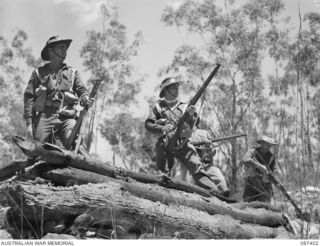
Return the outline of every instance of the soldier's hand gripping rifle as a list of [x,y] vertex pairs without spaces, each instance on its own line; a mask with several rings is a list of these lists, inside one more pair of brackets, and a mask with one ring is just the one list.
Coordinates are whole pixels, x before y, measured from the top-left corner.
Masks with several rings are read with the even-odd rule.
[[[176,148],[178,145],[178,141],[179,137],[184,125],[189,117],[188,112],[184,112],[183,116],[180,119],[177,124],[175,131],[174,131],[172,136],[168,139],[168,143],[166,147],[166,148],[169,152],[173,152]],[[191,100],[188,105],[188,107],[192,105],[195,105],[200,98],[211,81],[213,77],[214,77],[221,65],[222,64],[217,64],[216,66],[204,83]]]
[[[76,144],[73,151],[77,154],[81,143],[82,138],[81,133],[83,128],[85,124],[83,124],[84,122],[85,117],[88,111],[88,106],[84,104],[83,109],[80,113],[79,118],[78,118],[74,127],[68,140],[66,147],[66,149],[71,150],[72,150],[73,147],[75,143]],[[102,81],[100,80],[96,80],[90,93],[89,98],[93,98],[96,96],[99,86]]]

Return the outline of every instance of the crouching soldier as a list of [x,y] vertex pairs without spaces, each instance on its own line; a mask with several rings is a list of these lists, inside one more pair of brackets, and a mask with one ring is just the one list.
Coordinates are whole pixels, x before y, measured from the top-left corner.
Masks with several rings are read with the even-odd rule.
[[270,136],[263,135],[256,140],[257,146],[249,150],[243,157],[242,162],[244,166],[245,172],[245,186],[243,196],[243,200],[246,202],[258,201],[270,203],[273,196],[273,192],[272,185],[268,178],[267,172],[274,172],[275,168],[275,155],[270,151],[272,147],[276,145],[276,144]]
[[[159,95],[160,99],[152,109],[150,114],[145,122],[146,129],[151,132],[158,135],[158,140],[155,147],[157,167],[160,170],[165,173],[171,169],[174,163],[174,157],[190,172],[195,183],[200,186],[213,192],[221,194],[215,183],[211,179],[209,175],[205,172],[204,166],[193,145],[188,142],[188,140],[191,135],[196,118],[195,107],[190,105],[188,108],[186,104],[178,100],[179,92],[179,86],[181,82],[174,78],[167,78],[161,83]],[[184,142],[179,148],[172,152],[169,152],[166,148],[170,136],[175,129],[177,123],[186,110],[188,117],[180,138]]]
[[196,128],[193,132],[191,137],[190,142],[195,148],[204,165],[203,167],[206,172],[222,194],[227,197],[230,195],[230,191],[228,187],[224,176],[221,171],[218,167],[214,165],[214,158],[216,151],[211,141],[213,140],[211,136],[207,130]]

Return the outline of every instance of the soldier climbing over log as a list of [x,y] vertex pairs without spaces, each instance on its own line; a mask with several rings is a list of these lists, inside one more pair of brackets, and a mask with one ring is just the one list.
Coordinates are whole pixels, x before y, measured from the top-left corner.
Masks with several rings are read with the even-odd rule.
[[[228,188],[226,180],[220,169],[214,162],[214,157],[216,153],[215,145],[214,147],[213,144],[214,140],[207,130],[196,127],[193,132],[190,139],[190,143],[194,146],[197,152],[202,161],[204,170],[205,170],[212,180],[213,180],[217,187],[223,194],[228,196],[230,192],[229,188]],[[243,135],[236,135],[238,136],[232,136],[235,138]]]

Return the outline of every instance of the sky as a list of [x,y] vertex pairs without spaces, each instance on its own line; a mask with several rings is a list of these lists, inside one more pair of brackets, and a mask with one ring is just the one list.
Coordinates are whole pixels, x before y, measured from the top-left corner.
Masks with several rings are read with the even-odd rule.
[[[63,37],[74,39],[68,51],[67,63],[82,72],[82,76],[86,80],[86,75],[83,71],[79,51],[86,38],[86,31],[91,30],[101,30],[102,26],[100,16],[100,7],[104,0],[0,0],[0,35],[10,38],[15,28],[20,28],[28,33],[29,43],[33,50],[35,55],[40,54],[42,48],[49,37],[58,34]],[[176,29],[164,26],[160,21],[160,17],[163,9],[167,4],[172,4],[178,1],[162,0],[111,0],[110,2],[118,7],[119,21],[127,27],[129,41],[137,31],[143,31],[144,41],[142,47],[139,51],[139,56],[134,59],[137,74],[147,74],[147,81],[143,88],[143,95],[154,91],[155,84],[159,83],[156,74],[160,68],[168,64],[175,49],[182,43],[182,39]]]
[[[88,76],[81,63],[80,53],[80,49],[86,39],[86,32],[89,30],[102,30],[102,24],[100,17],[100,6],[107,0],[0,0],[0,35],[8,39],[11,38],[15,29],[23,29],[28,35],[29,41],[29,45],[32,49],[34,55],[39,56],[41,51],[49,37],[58,34],[64,38],[71,38],[73,41],[68,51],[68,56],[66,62],[80,71],[84,80],[86,80]],[[138,30],[143,32],[144,42],[137,57],[133,60],[137,74],[143,74],[147,76],[146,81],[142,88],[142,94],[140,99],[145,100],[144,96],[152,94],[157,95],[155,91],[163,78],[158,78],[156,75],[160,68],[169,64],[173,56],[175,49],[181,45],[191,42],[196,43],[194,37],[182,33],[178,30],[174,28],[165,26],[160,21],[161,14],[165,6],[178,4],[183,0],[109,0],[110,3],[118,7],[119,21],[126,26],[129,40]],[[306,13],[312,11],[320,12],[320,0],[284,0],[286,8],[285,16],[292,16],[292,23],[298,27],[298,6],[300,5],[302,16]],[[142,102],[141,108],[136,114],[140,116],[146,116],[148,113],[147,103]],[[264,69],[271,69],[267,62]]]
[[[84,72],[79,53],[80,49],[86,38],[86,32],[89,30],[101,30],[102,26],[100,17],[100,5],[108,0],[0,0],[0,34],[6,38],[12,37],[14,29],[18,28],[27,32],[29,39],[29,44],[34,52],[34,55],[39,55],[45,43],[49,37],[58,34],[63,37],[74,39],[69,49],[66,62],[80,71],[85,81],[89,75]],[[147,76],[146,82],[143,86],[142,95],[154,93],[156,86],[163,80],[156,75],[160,68],[165,66],[170,63],[175,49],[179,46],[186,43],[195,42],[194,37],[179,32],[176,28],[164,26],[160,21],[161,14],[166,5],[171,5],[178,4],[183,0],[109,0],[110,3],[118,7],[119,21],[127,27],[128,38],[131,39],[136,32],[143,31],[144,42],[137,57],[133,60],[137,74],[143,74]],[[286,7],[285,15],[292,16],[292,23],[298,24],[298,4],[300,4],[302,14],[311,11],[320,11],[320,0],[284,0]],[[222,0],[215,0],[218,2]]]

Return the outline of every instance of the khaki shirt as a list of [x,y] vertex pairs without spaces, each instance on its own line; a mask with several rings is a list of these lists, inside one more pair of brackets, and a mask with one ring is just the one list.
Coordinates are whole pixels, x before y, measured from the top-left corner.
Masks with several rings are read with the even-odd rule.
[[[150,132],[156,134],[163,134],[163,126],[167,124],[171,124],[175,125],[179,120],[182,116],[186,108],[186,104],[182,102],[178,102],[176,106],[172,109],[169,108],[164,100],[159,100],[155,106],[154,106],[149,114],[149,115],[145,121],[145,128]],[[165,119],[168,121],[164,124],[158,122],[159,119]]]
[[[78,96],[80,101],[86,96],[88,96],[88,91],[81,79],[78,71],[73,72],[73,68],[67,65],[65,63],[56,75],[51,69],[49,63],[46,64],[33,71],[29,80],[26,88],[24,94],[24,118],[27,124],[31,124],[32,120],[33,113],[33,109],[32,109],[34,102],[37,98],[36,93],[37,88],[41,85],[47,88],[47,95],[54,95],[53,90],[72,91]],[[52,84],[51,76],[56,78],[56,82]],[[74,72],[74,76],[72,75]]]

